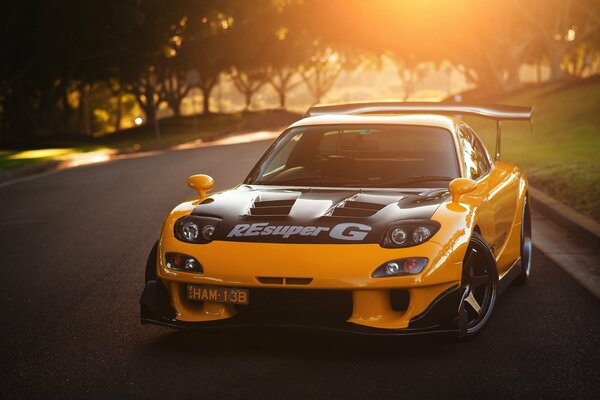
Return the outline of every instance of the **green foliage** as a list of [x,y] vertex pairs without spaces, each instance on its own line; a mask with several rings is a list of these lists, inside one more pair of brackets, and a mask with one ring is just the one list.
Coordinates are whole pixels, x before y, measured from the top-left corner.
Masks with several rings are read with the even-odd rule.
[[[572,82],[549,84],[524,89],[518,93],[494,100],[502,103],[518,105],[531,105],[535,106],[533,132],[530,132],[528,124],[507,122],[503,123],[502,138],[502,159],[514,163],[523,169],[532,185],[543,190],[571,207],[600,221],[600,112],[600,79],[592,79],[581,82]],[[492,123],[474,119],[470,119],[471,126],[481,135],[489,150],[493,151],[495,144],[495,128]]]
[[[372,60],[384,54],[392,55],[398,66],[405,93],[410,92],[419,78],[421,64],[449,62],[480,88],[495,92],[511,90],[520,86],[519,67],[527,62],[547,62],[554,80],[570,74],[578,77],[597,72],[600,67],[600,3],[596,0],[464,0],[459,2],[450,0],[171,0],[20,0],[3,2],[0,9],[0,142],[28,144],[47,136],[78,133],[90,136],[99,131],[108,131],[107,124],[120,125],[118,107],[105,107],[110,100],[102,99],[100,108],[91,98],[102,85],[109,87],[112,98],[123,93],[133,96],[150,124],[154,123],[158,108],[166,106],[177,116],[183,100],[194,87],[200,88],[204,98],[204,114],[209,113],[209,97],[222,74],[230,74],[249,106],[256,91],[268,83],[277,93],[281,107],[285,107],[287,94],[302,82],[317,102],[332,88],[340,71],[352,69],[367,57]],[[73,92],[79,93],[82,101],[74,106],[69,99]]]

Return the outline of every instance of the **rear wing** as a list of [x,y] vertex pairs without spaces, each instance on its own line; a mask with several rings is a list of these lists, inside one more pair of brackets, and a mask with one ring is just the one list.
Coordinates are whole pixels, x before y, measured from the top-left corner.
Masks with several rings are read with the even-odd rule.
[[460,103],[416,102],[366,102],[364,103],[352,103],[328,105],[317,105],[310,108],[306,112],[305,117],[329,114],[430,114],[453,115],[471,115],[495,120],[497,127],[495,160],[500,159],[501,120],[527,121],[532,122],[533,107]]

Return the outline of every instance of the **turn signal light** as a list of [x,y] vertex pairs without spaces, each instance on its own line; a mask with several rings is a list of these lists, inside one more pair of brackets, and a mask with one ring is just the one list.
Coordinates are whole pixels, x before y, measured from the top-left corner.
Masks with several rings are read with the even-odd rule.
[[180,253],[169,252],[165,254],[166,264],[167,268],[179,271],[188,272],[203,273],[203,268],[199,261],[193,257]]
[[408,258],[395,260],[384,263],[375,270],[371,276],[375,278],[393,276],[414,275],[422,272],[427,263],[428,259],[419,257],[415,258]]

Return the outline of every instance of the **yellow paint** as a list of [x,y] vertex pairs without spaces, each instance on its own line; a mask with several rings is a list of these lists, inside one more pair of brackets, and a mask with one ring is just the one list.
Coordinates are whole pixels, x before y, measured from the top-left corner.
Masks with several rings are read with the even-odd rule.
[[[453,181],[452,191],[454,199],[442,203],[431,218],[441,223],[441,229],[427,242],[414,247],[393,249],[383,248],[378,244],[292,244],[219,241],[198,245],[181,242],[174,237],[173,230],[175,221],[191,212],[204,197],[212,181],[199,175],[190,178],[190,185],[199,191],[200,198],[180,204],[168,216],[163,226],[157,263],[158,277],[166,283],[171,295],[171,300],[180,321],[207,321],[229,318],[237,312],[232,305],[213,302],[196,303],[186,300],[187,283],[233,287],[274,287],[289,289],[341,289],[353,291],[353,312],[348,322],[371,327],[401,329],[407,327],[410,319],[422,313],[442,292],[461,283],[462,263],[472,232],[477,228],[494,251],[499,275],[503,275],[519,256],[520,246],[520,221],[528,181],[517,168],[505,162],[496,162],[487,175],[475,181],[462,179]],[[380,278],[371,278],[373,271],[384,262],[405,257],[425,257],[429,260],[423,272],[417,275]],[[180,252],[197,258],[204,267],[204,274],[198,274],[174,271],[165,267],[164,252]],[[395,288],[408,289],[410,296],[409,308],[404,312],[397,312],[391,309],[389,292]],[[293,277],[313,279],[309,285],[290,286],[274,284],[262,284],[256,280],[260,277]],[[410,117],[385,117],[406,122]],[[438,117],[430,117],[428,121],[438,122]],[[413,117],[422,123],[426,117]]]

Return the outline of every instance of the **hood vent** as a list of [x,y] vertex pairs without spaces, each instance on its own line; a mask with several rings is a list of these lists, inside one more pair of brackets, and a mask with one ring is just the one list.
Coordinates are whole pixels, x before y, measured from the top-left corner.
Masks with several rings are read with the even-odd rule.
[[331,216],[338,217],[369,217],[377,213],[377,212],[385,207],[385,205],[373,203],[364,202],[356,201],[346,201],[343,205],[336,207],[332,210]]
[[337,204],[328,210],[325,216],[340,217],[368,217],[372,216],[385,207],[385,204],[381,204],[355,200],[360,196],[354,195]]
[[248,215],[253,216],[288,216],[296,200],[292,199],[290,200],[282,200],[260,201],[255,201],[249,209],[248,211]]

